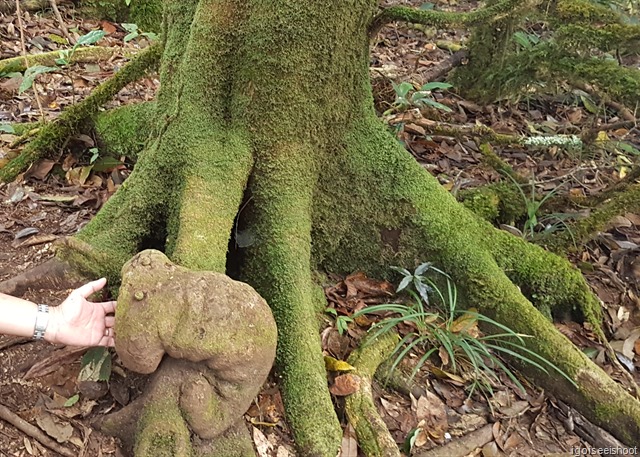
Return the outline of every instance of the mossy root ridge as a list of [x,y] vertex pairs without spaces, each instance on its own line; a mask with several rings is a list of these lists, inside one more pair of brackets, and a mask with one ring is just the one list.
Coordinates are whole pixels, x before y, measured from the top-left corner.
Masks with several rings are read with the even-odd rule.
[[[323,168],[332,179],[322,175],[314,209],[314,261],[330,271],[345,272],[364,269],[374,274],[383,274],[387,265],[412,267],[421,261],[432,261],[450,274],[463,293],[465,304],[476,307],[483,313],[518,332],[534,336],[526,339],[529,348],[549,360],[577,383],[577,387],[553,370],[548,373],[536,372],[535,380],[555,395],[569,402],[587,417],[630,445],[640,436],[640,404],[557,331],[545,315],[567,309],[599,327],[600,310],[599,303],[577,270],[564,259],[504,232],[500,232],[459,204],[389,136],[377,119],[366,119],[344,138],[344,149],[336,152],[332,167]],[[376,182],[376,192],[371,192],[369,182]],[[541,307],[542,314],[533,304]]]
[[359,446],[367,457],[400,457],[400,451],[384,422],[377,411],[373,398],[372,384],[374,375],[379,366],[390,357],[399,339],[396,333],[388,333],[374,340],[365,338],[360,345],[349,357],[348,363],[356,368],[355,375],[360,376],[360,387],[358,391],[348,396],[345,402],[345,411],[350,424],[354,427],[358,438]]
[[248,223],[255,235],[254,243],[248,250],[244,277],[269,302],[274,314],[280,336],[277,351],[277,362],[287,417],[292,424],[296,443],[304,456],[328,456],[335,452],[341,440],[340,428],[327,388],[327,381],[321,349],[314,300],[310,261],[311,239],[311,215],[312,193],[316,178],[313,165],[300,159],[311,156],[304,146],[283,145],[275,149],[271,160],[257,160],[249,190],[252,197],[252,216]]

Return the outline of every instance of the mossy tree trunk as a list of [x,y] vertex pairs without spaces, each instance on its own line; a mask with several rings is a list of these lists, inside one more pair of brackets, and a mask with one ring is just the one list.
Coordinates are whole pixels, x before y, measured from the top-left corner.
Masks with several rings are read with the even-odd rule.
[[[243,280],[252,285],[270,304],[277,322],[279,339],[276,359],[287,415],[302,455],[335,457],[342,435],[327,388],[316,317],[323,305],[311,275],[316,268],[341,273],[362,269],[376,275],[387,271],[389,265],[411,266],[429,259],[451,274],[471,305],[519,332],[535,335],[530,346],[576,379],[579,389],[555,375],[534,374],[542,385],[629,444],[640,435],[640,404],[559,334],[536,306],[548,313],[564,308],[596,323],[600,306],[577,271],[560,258],[481,222],[450,195],[397,142],[375,116],[368,72],[369,49],[368,30],[378,6],[374,0],[335,0],[266,2],[258,0],[172,0],[165,2],[163,31],[164,45],[154,127],[131,176],[91,222],[76,237],[84,243],[71,243],[59,254],[87,273],[109,276],[112,285],[118,283],[121,266],[140,250],[151,247],[163,250],[173,262],[191,269],[224,272],[232,262]],[[139,422],[136,457],[163,455],[215,455],[205,449],[175,443],[171,416],[143,414],[154,419]],[[231,233],[243,233],[243,247],[227,255]]]

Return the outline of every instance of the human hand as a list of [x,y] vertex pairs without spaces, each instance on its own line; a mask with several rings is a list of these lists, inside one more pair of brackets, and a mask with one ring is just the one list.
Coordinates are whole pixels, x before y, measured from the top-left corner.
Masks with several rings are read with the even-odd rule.
[[45,335],[45,339],[53,343],[58,343],[76,346],[114,346],[114,329],[115,317],[111,314],[115,312],[116,301],[111,301],[94,303],[87,300],[89,296],[103,288],[106,283],[106,278],[102,278],[95,281],[90,282],[73,291],[63,303],[56,307],[51,307],[49,321]]

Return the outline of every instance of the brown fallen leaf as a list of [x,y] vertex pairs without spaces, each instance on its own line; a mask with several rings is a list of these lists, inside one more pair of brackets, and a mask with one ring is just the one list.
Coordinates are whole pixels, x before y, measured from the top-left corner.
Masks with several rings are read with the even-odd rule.
[[36,422],[40,428],[59,443],[65,443],[71,438],[74,429],[68,422],[60,420],[59,418],[42,410],[36,417]]
[[357,457],[358,453],[358,449],[355,430],[349,423],[344,431],[341,446],[340,452],[337,457]]
[[56,163],[55,161],[46,159],[44,159],[34,164],[25,172],[24,179],[34,178],[39,180],[43,180],[49,173],[53,167]]
[[343,396],[350,395],[356,392],[360,389],[361,382],[361,378],[359,376],[349,373],[347,373],[336,377],[333,384],[330,386],[329,390],[333,395],[338,396]]

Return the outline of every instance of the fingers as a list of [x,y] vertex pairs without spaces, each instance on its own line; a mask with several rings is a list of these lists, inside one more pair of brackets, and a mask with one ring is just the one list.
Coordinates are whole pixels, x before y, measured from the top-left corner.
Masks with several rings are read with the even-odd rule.
[[105,313],[106,314],[110,314],[115,313],[116,305],[116,301],[109,301],[105,302],[97,303],[97,305],[101,305]]
[[115,345],[115,341],[113,336],[108,336],[110,337],[105,336],[104,337],[103,336],[98,344],[98,346],[105,346],[114,347]]
[[115,317],[113,316],[107,316],[105,319],[105,326],[108,330],[110,328],[112,329],[114,327],[115,323]]
[[85,299],[94,293],[100,290],[105,286],[106,282],[106,278],[102,278],[85,284],[73,292],[80,295]]

